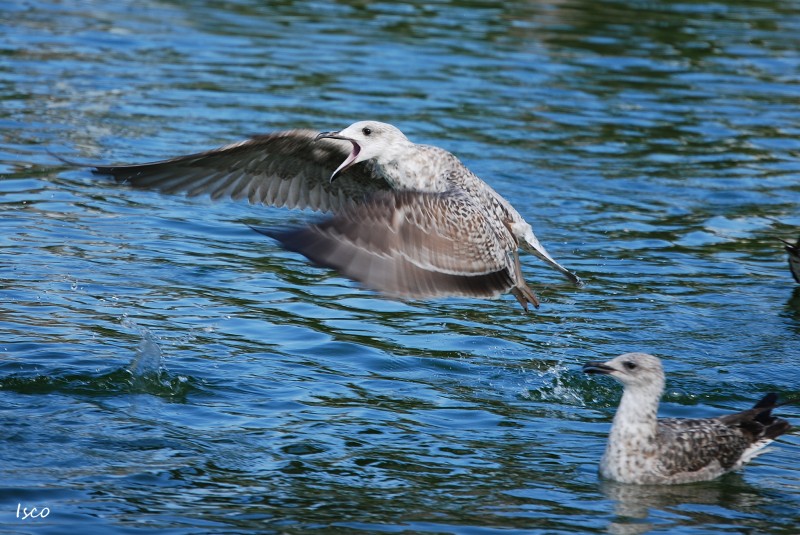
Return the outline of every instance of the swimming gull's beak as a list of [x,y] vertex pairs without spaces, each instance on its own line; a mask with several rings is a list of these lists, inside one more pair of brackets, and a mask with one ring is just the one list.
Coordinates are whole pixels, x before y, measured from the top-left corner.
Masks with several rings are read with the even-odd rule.
[[360,146],[354,139],[342,136],[337,132],[322,132],[315,137],[315,141],[325,138],[335,139],[348,141],[354,146],[350,154],[347,158],[332,174],[330,178],[330,182],[334,181],[339,173],[343,172],[355,163],[356,163],[356,159],[361,150]]
[[582,369],[584,373],[591,374],[610,374],[616,371],[615,368],[611,367],[604,363],[597,361],[589,362],[584,364]]

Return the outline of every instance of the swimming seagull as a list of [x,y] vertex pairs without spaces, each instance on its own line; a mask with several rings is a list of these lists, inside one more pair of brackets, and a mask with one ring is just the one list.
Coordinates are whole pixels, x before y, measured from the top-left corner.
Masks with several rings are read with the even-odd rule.
[[788,254],[789,267],[793,277],[796,282],[800,283],[800,238],[793,244],[784,240],[780,240],[785,244],[784,247]]
[[776,393],[769,393],[751,409],[738,413],[711,418],[693,419],[657,418],[657,408],[666,382],[660,359],[651,355],[642,353],[626,353],[606,362],[589,362],[583,366],[584,373],[609,375],[623,383],[624,392],[612,425],[606,449],[600,463],[600,472],[603,477],[624,483],[643,484],[674,484],[710,480],[730,471],[739,469],[776,438],[790,429],[790,424],[785,420],[771,416],[771,410],[778,406]]
[[510,291],[527,312],[529,303],[538,307],[539,301],[523,279],[517,250],[520,246],[545,261],[577,285],[582,284],[579,278],[555,261],[535,236],[530,226],[504,198],[469,170],[454,155],[438,147],[414,144],[395,126],[374,121],[360,121],[340,131],[319,133],[309,130],[292,130],[262,135],[214,150],[151,163],[111,166],[95,166],[94,172],[111,176],[134,187],[193,196],[208,194],[214,199],[225,197],[280,207],[310,209],[335,214],[330,218],[306,227],[280,230],[256,229],[320,265],[334,269],[372,289],[397,298],[425,298],[439,296],[464,296],[493,298]]

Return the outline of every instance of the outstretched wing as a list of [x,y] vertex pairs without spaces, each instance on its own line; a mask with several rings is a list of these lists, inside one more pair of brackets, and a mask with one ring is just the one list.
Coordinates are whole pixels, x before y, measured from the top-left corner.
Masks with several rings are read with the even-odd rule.
[[438,296],[454,296],[495,297],[517,286],[516,241],[504,227],[499,228],[464,195],[456,193],[424,193],[407,191],[378,193],[364,204],[352,206],[322,223],[285,231],[257,230],[280,241],[285,248],[301,253],[317,264],[335,269],[344,275],[382,293],[401,298],[422,298]]
[[309,130],[292,130],[258,136],[213,150],[150,163],[112,166],[96,166],[94,172],[112,176],[119,182],[127,183],[138,188],[158,190],[167,193],[184,193],[189,196],[208,195],[215,199],[227,197],[273,206],[335,212],[354,201],[359,202],[378,191],[389,189],[389,185],[375,173],[371,163],[357,164],[338,176],[334,182],[329,181],[331,174],[350,154],[351,146],[348,142],[324,139],[315,142],[316,132]]

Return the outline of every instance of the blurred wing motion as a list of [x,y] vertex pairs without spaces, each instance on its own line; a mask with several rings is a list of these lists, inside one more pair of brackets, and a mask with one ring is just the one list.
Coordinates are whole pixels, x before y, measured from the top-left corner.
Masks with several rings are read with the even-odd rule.
[[283,231],[255,229],[280,241],[285,248],[302,254],[319,265],[332,268],[372,289],[400,298],[422,298],[452,295],[479,297],[495,297],[511,290],[526,310],[528,302],[538,307],[538,301],[521,276],[516,250],[518,246],[505,228],[496,228],[496,221],[489,218],[463,194],[399,191],[377,193],[366,203],[352,206],[323,222],[305,227]]
[[325,139],[315,141],[317,132],[309,130],[292,130],[259,136],[213,150],[152,163],[112,166],[95,166],[94,173],[113,176],[116,180],[138,188],[155,190],[167,193],[184,193],[189,196],[209,195],[214,199],[229,197],[272,206],[336,212],[353,202],[358,202],[378,191],[389,189],[389,185],[374,173],[372,165],[366,162],[355,165],[330,182],[332,172],[349,156],[351,148],[348,142]]

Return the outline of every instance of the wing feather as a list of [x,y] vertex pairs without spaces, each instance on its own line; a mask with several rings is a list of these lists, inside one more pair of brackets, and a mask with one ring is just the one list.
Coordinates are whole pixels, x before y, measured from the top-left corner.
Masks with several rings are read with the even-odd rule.
[[669,452],[661,452],[662,467],[666,476],[682,472],[693,472],[701,470],[716,462],[724,469],[733,467],[752,441],[737,427],[726,425],[717,418],[710,419],[660,419],[658,423],[659,427],[660,444],[662,448],[670,448]]
[[323,222],[302,228],[279,232],[261,229],[257,230],[279,240],[286,248],[301,253],[317,264],[332,268],[368,287],[389,295],[406,298],[419,298],[449,295],[495,297],[517,286],[515,260],[516,242],[509,232],[462,194],[446,194],[399,191],[376,194],[364,204],[354,205]]
[[360,202],[377,192],[390,189],[388,184],[375,171],[370,163],[356,164],[331,182],[330,175],[350,154],[349,142],[326,139],[315,141],[317,132],[309,130],[292,130],[253,137],[248,140],[208,151],[151,163],[111,166],[96,166],[94,172],[113,176],[116,180],[138,188],[157,190],[166,193],[184,193],[188,196],[210,195],[214,199],[229,197],[236,199],[247,198],[250,202],[292,208],[307,208],[320,211],[338,210],[352,202]]

